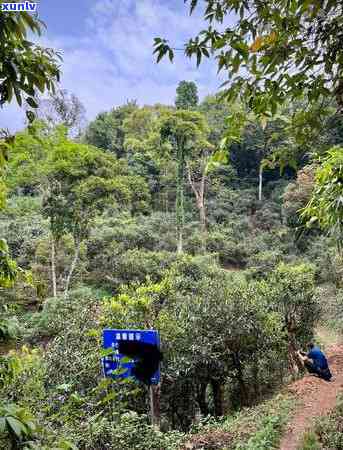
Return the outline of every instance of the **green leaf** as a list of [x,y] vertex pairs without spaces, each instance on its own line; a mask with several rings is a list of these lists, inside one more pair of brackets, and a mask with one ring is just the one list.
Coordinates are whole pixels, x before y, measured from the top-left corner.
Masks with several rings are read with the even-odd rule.
[[101,349],[100,353],[101,357],[104,357],[109,356],[114,354],[115,350],[112,348],[107,348],[105,349]]
[[6,418],[4,417],[0,417],[0,435],[3,434],[5,434],[6,430]]
[[13,417],[7,417],[6,419],[9,426],[12,430],[15,435],[19,438],[26,434],[26,429],[20,421]]
[[170,61],[173,62],[174,57],[174,53],[172,49],[169,48],[168,53]]
[[29,105],[30,106],[35,109],[38,108],[38,105],[34,99],[35,98],[29,97],[25,99],[27,100],[26,101]]
[[31,111],[26,111],[26,115],[29,122],[30,123],[32,123],[35,119],[35,114]]

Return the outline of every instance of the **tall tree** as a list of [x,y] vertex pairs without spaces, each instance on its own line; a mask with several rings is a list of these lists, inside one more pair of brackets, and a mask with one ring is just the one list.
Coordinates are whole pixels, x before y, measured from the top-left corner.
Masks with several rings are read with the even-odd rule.
[[[35,99],[37,92],[54,91],[55,83],[59,81],[60,75],[59,63],[60,57],[54,50],[41,47],[28,40],[28,33],[40,35],[44,24],[35,16],[31,16],[28,12],[22,12],[18,14],[4,12],[0,10],[0,106],[2,107],[15,97],[19,106],[23,106],[23,95],[26,101],[33,109],[37,106]],[[5,187],[3,179],[3,172],[11,138],[5,133],[0,138],[0,209],[3,205],[5,196]],[[4,239],[0,239],[0,272],[11,278],[15,277],[14,262],[9,258],[7,245]],[[34,120],[34,115],[31,111],[26,114],[30,121]]]
[[[248,123],[245,132],[245,143],[248,144],[250,151],[256,153],[258,162],[258,200],[262,203],[263,187],[263,180],[265,168],[275,168],[278,164],[282,170],[288,165],[296,169],[296,162],[295,157],[291,155],[292,147],[291,142],[287,139],[287,135],[284,131],[287,124],[286,119],[279,115],[272,120],[261,121],[255,116],[255,121]],[[288,155],[286,159],[284,152]]]
[[210,172],[215,168],[220,161],[218,157],[219,153],[214,154],[215,147],[208,141],[209,130],[206,123],[206,127],[202,129],[194,144],[194,148],[186,164],[187,170],[187,175],[190,186],[195,196],[196,204],[199,213],[200,227],[203,237],[203,244],[205,244],[205,235],[207,228],[207,223],[205,197]]
[[169,141],[176,157],[177,163],[177,183],[176,206],[177,236],[177,252],[180,254],[183,250],[184,207],[184,192],[185,172],[186,162],[194,149],[196,149],[203,133],[206,133],[207,128],[203,117],[200,113],[182,110],[179,110],[175,112],[167,114],[162,122],[161,131],[162,139]]
[[175,105],[177,109],[192,110],[196,109],[199,100],[197,87],[195,83],[191,81],[181,81],[177,87],[176,94]]
[[109,112],[103,112],[98,115],[95,120],[90,123],[86,129],[84,139],[86,143],[108,151],[113,153],[119,157],[123,156],[125,152],[124,148],[125,134],[123,128],[123,124],[125,120],[131,113],[137,109],[137,105],[135,101],[131,101],[126,104],[113,109]]
[[[276,113],[277,105],[290,98],[295,99],[305,93],[310,101],[317,99],[322,95],[335,97],[339,108],[343,111],[343,33],[343,5],[341,0],[306,1],[302,0],[280,0],[272,4],[258,0],[250,0],[242,2],[235,0],[193,0],[189,1],[191,14],[201,4],[205,4],[204,20],[208,22],[208,26],[185,44],[184,51],[188,57],[196,56],[198,66],[204,57],[216,58],[219,72],[224,69],[230,79],[224,83],[229,98],[243,96],[258,115],[267,111]],[[173,50],[166,39],[155,38],[155,51],[159,61],[166,54],[173,61]],[[235,18],[233,25],[224,26],[230,16]]]
[[9,187],[13,190],[20,190],[25,189],[34,194],[39,194],[43,198],[42,207],[42,213],[49,220],[51,249],[51,271],[53,294],[57,295],[55,256],[62,237],[68,235],[72,237],[74,245],[74,254],[69,268],[65,272],[64,294],[68,294],[69,288],[79,260],[80,251],[82,244],[87,237],[95,216],[102,213],[105,208],[125,204],[128,210],[144,212],[149,195],[145,181],[139,176],[130,174],[126,161],[119,160],[110,154],[91,146],[72,141],[67,136],[65,127],[60,126],[52,130],[46,124],[35,121],[30,130],[19,133],[11,149],[12,158],[9,164]]
[[135,197],[144,201],[148,196],[147,189],[142,179],[125,173],[125,165],[118,161],[111,155],[107,155],[97,149],[84,145],[67,141],[63,146],[59,146],[49,157],[46,163],[47,194],[43,204],[44,212],[50,220],[52,231],[58,237],[60,232],[69,233],[73,236],[75,248],[74,256],[66,278],[64,293],[67,297],[72,278],[78,262],[82,243],[88,236],[93,219],[107,206],[112,206],[119,203],[129,205],[134,204]]
[[[36,101],[38,105],[36,112],[36,116],[38,119],[46,121],[52,127],[59,125],[65,126],[68,130],[69,135],[73,137],[77,137],[81,135],[81,131],[85,124],[86,118],[85,116],[86,112],[85,108],[77,96],[64,89],[58,89],[55,93],[50,93],[49,98],[36,97]],[[28,110],[31,110],[29,106]]]
[[174,184],[175,177],[173,177],[175,163],[168,156],[168,144],[162,142],[160,130],[161,126],[161,121],[164,116],[171,108],[159,105],[153,106],[145,106],[134,111],[124,120],[122,128],[125,136],[124,147],[130,168],[133,172],[145,177],[149,185],[152,195],[156,194],[163,204],[167,212],[169,205],[170,184]]

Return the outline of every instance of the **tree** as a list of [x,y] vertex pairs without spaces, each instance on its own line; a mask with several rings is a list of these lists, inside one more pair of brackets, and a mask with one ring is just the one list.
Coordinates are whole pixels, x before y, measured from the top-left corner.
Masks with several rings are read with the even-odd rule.
[[94,121],[89,124],[85,132],[84,139],[86,143],[108,151],[113,153],[120,158],[124,153],[124,148],[125,134],[123,128],[122,129],[124,121],[132,112],[136,110],[137,106],[135,101],[131,101],[125,105],[114,108],[109,112],[104,112],[99,114]]
[[[11,102],[14,95],[20,107],[23,103],[23,96],[25,96],[25,100],[31,107],[36,108],[37,106],[35,99],[37,92],[54,91],[55,83],[59,81],[60,73],[58,63],[60,59],[59,55],[51,49],[44,48],[31,42],[26,38],[29,31],[40,36],[42,30],[43,24],[38,18],[32,16],[26,12],[22,12],[19,14],[10,14],[0,10],[0,105]],[[34,116],[31,111],[26,114],[31,122]]]
[[177,184],[176,207],[177,235],[178,240],[177,249],[177,253],[182,253],[183,249],[184,208],[184,184],[186,160],[188,159],[194,149],[196,149],[202,136],[208,131],[203,117],[200,113],[181,110],[166,115],[162,122],[161,131],[162,140],[168,140],[176,156],[177,164]]
[[314,174],[315,170],[313,166],[305,166],[304,168],[298,171],[296,180],[288,185],[285,190],[283,196],[283,216],[285,219],[288,226],[292,228],[300,227],[301,223],[300,212],[309,202],[314,186],[315,178]]
[[[205,0],[205,9],[204,18],[210,25],[185,44],[184,51],[188,57],[196,56],[198,66],[204,58],[216,58],[219,72],[225,70],[229,79],[224,84],[227,88],[226,94],[227,98],[242,96],[258,115],[268,112],[276,113],[277,105],[288,99],[297,99],[305,93],[311,103],[322,95],[335,97],[340,111],[343,107],[343,67],[342,48],[343,6],[341,0],[320,1],[280,0],[275,4],[253,0],[242,2],[235,0]],[[174,52],[166,39],[155,38],[155,51],[159,60],[167,54],[172,61]],[[198,0],[190,0],[190,13],[200,4]],[[233,26],[223,26],[228,17],[235,17]]]
[[284,324],[284,328],[287,333],[288,341],[288,348],[289,368],[293,373],[297,373],[302,366],[297,353],[299,346],[304,345],[312,339],[313,330],[320,310],[314,291],[314,267],[306,264],[290,265],[281,263],[273,272],[270,276],[269,282],[273,288],[274,302],[275,310],[281,314]]
[[[39,194],[43,197],[42,210],[45,217],[49,219],[51,246],[51,266],[53,294],[57,295],[55,264],[56,249],[62,237],[67,234],[71,235],[73,239],[75,252],[69,270],[67,271],[64,290],[66,296],[79,259],[80,249],[90,230],[93,219],[107,208],[120,204],[125,204],[133,211],[145,211],[146,202],[149,198],[146,184],[141,177],[130,174],[127,165],[124,161],[118,160],[112,155],[91,146],[71,141],[66,137],[66,128],[62,126],[52,130],[44,123],[35,122],[30,133],[26,131],[19,134],[11,150],[12,158],[9,169],[9,186],[14,190],[27,189],[34,194]],[[28,164],[21,164],[24,160]]]
[[0,287],[8,287],[12,286],[16,279],[18,270],[17,265],[10,257],[9,250],[6,242],[4,239],[0,239]]
[[58,125],[62,125],[67,128],[70,135],[75,137],[80,136],[83,127],[85,123],[85,108],[79,99],[73,94],[64,89],[60,89],[55,92],[50,94],[48,99],[36,98],[36,101],[38,105],[36,112],[36,117],[41,120],[46,121],[52,128]]
[[262,203],[263,183],[264,170],[267,168],[274,169],[278,164],[282,170],[289,165],[296,169],[296,161],[292,153],[292,144],[287,138],[285,131],[287,125],[287,121],[283,116],[275,116],[274,120],[259,120],[256,116],[254,121],[247,124],[245,131],[246,140],[250,151],[256,153],[258,164],[258,175],[259,179],[258,188],[258,200]]
[[63,233],[69,232],[73,237],[75,245],[75,253],[66,280],[64,294],[68,295],[70,283],[78,261],[82,242],[88,237],[92,220],[107,207],[117,204],[134,204],[136,198],[144,200],[148,197],[146,186],[139,177],[132,177],[125,172],[125,165],[119,162],[111,155],[107,155],[96,149],[85,145],[69,142],[65,142],[63,146],[57,147],[55,152],[50,155],[46,163],[47,193],[43,203],[44,214],[49,218],[53,235],[57,238]]
[[4,180],[4,176],[5,166],[8,159],[8,149],[10,141],[13,140],[5,131],[0,132],[0,210],[4,207],[5,203],[6,188]]
[[200,224],[202,233],[206,233],[206,226],[207,220],[206,220],[205,197],[205,193],[207,177],[209,170],[209,166],[212,149],[211,143],[205,141],[199,144],[199,158],[198,162],[193,159],[187,163],[187,174],[189,183],[192,190],[195,196],[196,201],[196,205],[199,211],[200,219]]
[[207,122],[210,129],[209,140],[216,148],[219,148],[221,140],[222,140],[227,130],[228,126],[227,119],[230,113],[230,106],[227,102],[222,99],[220,95],[208,95],[200,104],[198,109],[205,117]]
[[207,140],[208,130],[207,128],[198,138],[191,156],[186,164],[187,170],[187,175],[190,186],[195,196],[197,208],[199,212],[200,226],[201,231],[204,237],[207,227],[206,209],[205,200],[206,189],[210,172],[220,163],[220,157],[214,154],[215,147]]
[[311,227],[313,225],[319,226],[323,230],[329,233],[334,239],[342,255],[343,229],[343,147],[336,146],[330,149],[323,157],[319,159],[319,165],[315,173],[315,177],[314,188],[310,200],[307,205],[303,210],[301,216],[306,222],[307,226]]
[[176,94],[175,105],[177,109],[189,110],[196,109],[199,100],[198,95],[198,90],[196,84],[193,82],[181,81],[177,87]]
[[165,210],[168,211],[170,190],[175,178],[174,175],[175,164],[171,159],[167,157],[169,148],[168,143],[162,142],[160,130],[162,121],[164,116],[171,108],[159,105],[153,106],[145,106],[134,111],[124,120],[122,127],[124,134],[124,148],[130,169],[135,173],[145,177],[148,183],[152,194],[160,197]]
[[[54,91],[55,83],[59,81],[60,73],[58,63],[61,57],[51,49],[47,49],[30,42],[27,38],[28,31],[40,36],[43,23],[37,18],[25,12],[18,14],[9,14],[0,10],[0,107],[11,102],[14,95],[19,106],[23,105],[23,95],[26,102],[33,108],[37,107],[35,99],[37,92]],[[3,172],[7,157],[9,145],[13,139],[4,132],[0,137],[0,210],[4,204],[6,188],[3,179]],[[13,261],[9,257],[6,242],[1,238],[0,262],[1,272],[6,274],[5,279],[9,276],[11,280],[15,274]],[[34,118],[34,114],[27,111],[27,117],[31,122]]]

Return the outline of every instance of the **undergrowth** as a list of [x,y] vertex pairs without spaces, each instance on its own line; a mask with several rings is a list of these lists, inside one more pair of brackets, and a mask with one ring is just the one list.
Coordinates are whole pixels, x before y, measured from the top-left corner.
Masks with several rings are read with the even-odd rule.
[[[294,398],[288,395],[280,394],[274,398],[254,407],[244,409],[232,416],[226,417],[217,422],[213,421],[203,422],[193,429],[193,433],[196,432],[188,441],[184,448],[190,448],[196,450],[269,450],[278,448],[278,444],[280,440],[284,426],[287,422],[289,415],[294,407]],[[222,438],[222,442],[213,443],[210,438],[215,433]]]

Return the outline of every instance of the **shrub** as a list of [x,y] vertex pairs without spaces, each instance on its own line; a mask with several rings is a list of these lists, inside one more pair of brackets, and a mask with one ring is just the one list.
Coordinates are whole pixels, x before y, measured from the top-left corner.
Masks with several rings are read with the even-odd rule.
[[91,330],[98,329],[100,321],[101,311],[101,305],[96,293],[90,289],[82,288],[70,292],[68,300],[64,300],[64,305],[62,304],[60,309],[58,304],[53,306],[54,316],[52,326],[55,332],[62,327],[63,331],[55,336],[49,343],[44,356],[44,361],[47,367],[46,386],[53,386],[66,383],[75,386],[75,389],[84,390],[89,390],[95,387],[100,374],[99,367],[99,351],[100,343],[96,336],[91,333]]
[[31,413],[26,409],[12,403],[13,404],[0,404],[0,439],[7,442],[10,447],[6,447],[14,450],[18,449],[20,444],[33,438],[37,430],[37,426]]
[[11,340],[12,339],[16,339],[20,334],[20,326],[17,317],[10,317],[8,318],[4,318],[0,319],[0,342],[3,341]]
[[329,448],[333,450],[341,450],[343,447],[343,396],[338,396],[337,403],[335,408],[328,416],[319,418],[316,423],[315,430],[314,430],[320,442],[324,448]]
[[238,240],[233,237],[230,229],[225,229],[219,230],[219,229],[208,233],[206,241],[206,248],[209,253],[215,253],[218,255],[220,263],[223,265],[244,266],[247,256],[246,248],[244,245],[244,240]]
[[33,314],[27,318],[27,326],[29,327],[28,336],[35,340],[42,337],[53,337],[65,330],[66,322],[69,318],[71,320],[76,317],[83,305],[93,300],[97,301],[104,294],[100,291],[93,290],[89,288],[81,288],[75,289],[71,292],[71,298],[66,298],[64,296],[53,298],[49,298],[43,303],[42,310]]
[[39,350],[37,349],[31,349],[24,345],[20,350],[15,351],[11,350],[7,356],[1,356],[0,381],[2,398],[6,400],[28,406],[31,408],[40,403],[45,394],[44,389],[44,378],[46,369]]
[[321,450],[322,448],[319,442],[318,441],[316,434],[313,432],[310,431],[306,432],[302,439],[302,440],[298,448],[298,450]]

